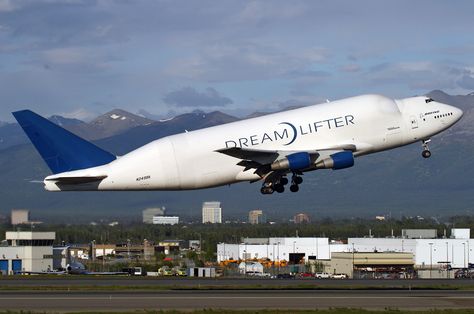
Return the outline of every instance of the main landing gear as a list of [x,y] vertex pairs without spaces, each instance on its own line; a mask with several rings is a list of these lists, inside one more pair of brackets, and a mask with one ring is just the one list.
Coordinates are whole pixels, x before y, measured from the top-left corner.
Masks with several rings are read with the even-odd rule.
[[422,143],[422,149],[423,147],[422,156],[423,158],[427,158],[431,157],[431,151],[429,150],[428,143],[432,140],[430,139],[426,140],[423,140]]
[[[261,189],[261,193],[264,194],[272,194],[276,191],[278,193],[282,193],[285,191],[285,187],[289,182],[288,178],[282,176],[278,179],[279,180],[274,182],[270,181],[268,182],[264,182]],[[299,190],[299,186],[303,181],[302,177],[295,173],[293,173],[291,180],[290,191],[292,192],[296,192]]]

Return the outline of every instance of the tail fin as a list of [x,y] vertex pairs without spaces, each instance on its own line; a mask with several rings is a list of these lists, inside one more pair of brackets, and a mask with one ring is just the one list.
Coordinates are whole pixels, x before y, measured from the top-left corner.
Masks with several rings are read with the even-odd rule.
[[89,168],[107,164],[116,159],[116,157],[91,143],[62,128],[46,119],[29,110],[23,110],[12,113],[29,138],[51,170],[55,174],[63,172]]

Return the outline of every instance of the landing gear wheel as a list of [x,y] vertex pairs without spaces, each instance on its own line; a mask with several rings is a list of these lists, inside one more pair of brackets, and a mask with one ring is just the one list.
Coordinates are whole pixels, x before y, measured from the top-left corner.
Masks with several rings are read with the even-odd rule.
[[302,177],[298,176],[296,176],[293,178],[293,182],[297,185],[301,184],[303,181]]
[[261,193],[264,194],[273,194],[274,191],[272,187],[268,187],[264,186],[261,189]]
[[285,189],[283,185],[280,183],[281,184],[277,184],[274,186],[274,190],[279,193],[283,193]]
[[290,191],[293,192],[298,192],[299,190],[299,186],[295,184],[294,184],[290,186]]
[[429,140],[423,140],[422,143],[422,149],[423,147],[422,156],[424,158],[429,158],[431,155],[431,153],[429,149],[428,144],[431,140],[432,139],[427,139]]
[[280,179],[280,184],[284,186],[285,185],[289,183],[287,182],[289,182],[287,178],[283,177]]

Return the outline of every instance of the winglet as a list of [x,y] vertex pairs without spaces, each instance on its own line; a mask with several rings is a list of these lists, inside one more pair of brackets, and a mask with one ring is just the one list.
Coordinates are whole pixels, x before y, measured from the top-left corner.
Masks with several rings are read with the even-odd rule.
[[116,159],[115,156],[91,143],[64,129],[44,118],[29,110],[23,110],[12,113],[31,141],[51,170],[55,174],[64,172],[89,168],[104,165],[109,163]]

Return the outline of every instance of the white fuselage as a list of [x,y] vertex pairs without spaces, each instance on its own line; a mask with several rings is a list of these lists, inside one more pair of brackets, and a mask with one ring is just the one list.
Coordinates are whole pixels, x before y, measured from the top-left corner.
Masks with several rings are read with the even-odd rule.
[[[237,165],[239,159],[215,151],[234,146],[242,148],[275,151],[316,151],[352,145],[354,157],[390,149],[426,139],[448,128],[461,118],[462,111],[454,107],[433,101],[427,102],[425,97],[416,97],[399,100],[394,100],[378,95],[363,95],[355,97],[273,114],[165,137],[154,141],[127,154],[106,165],[87,169],[68,172],[51,176],[45,179],[46,189],[51,191],[64,190],[170,190],[199,189],[235,183],[241,181],[251,181],[262,179],[251,170],[244,171],[244,167]],[[71,186],[58,186],[50,179],[56,176],[107,176],[99,183],[88,183]]]

